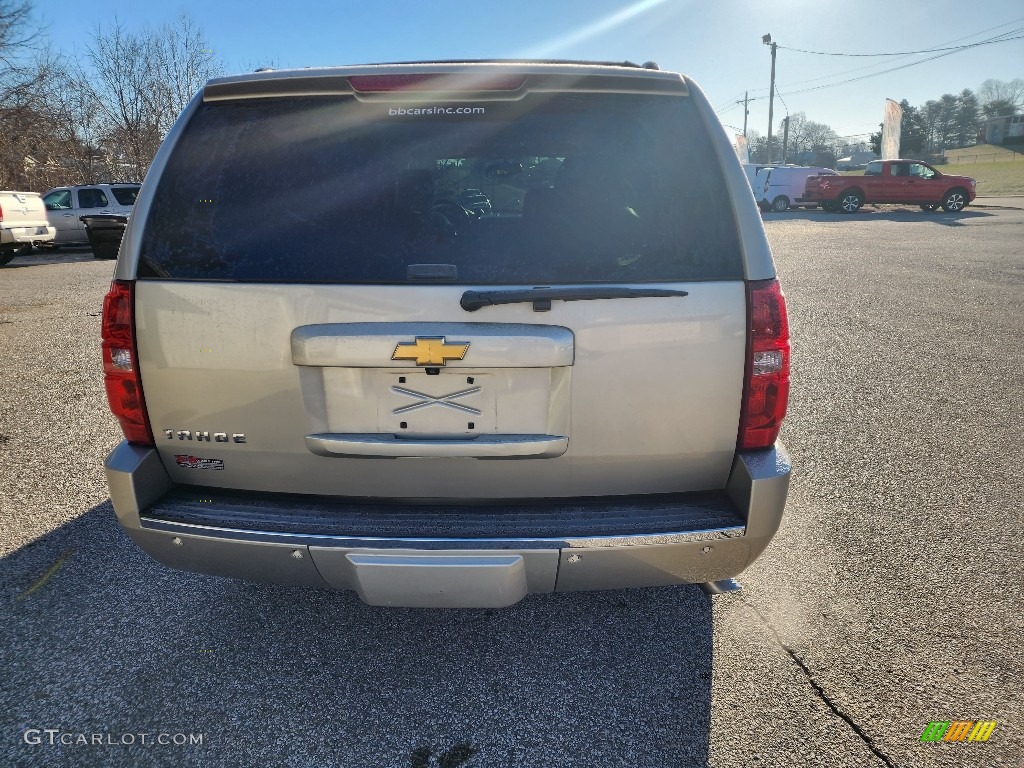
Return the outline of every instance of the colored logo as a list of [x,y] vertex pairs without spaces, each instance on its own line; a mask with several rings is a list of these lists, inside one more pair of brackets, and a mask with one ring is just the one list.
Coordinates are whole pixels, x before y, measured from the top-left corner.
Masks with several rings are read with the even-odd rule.
[[964,742],[984,742],[988,740],[997,725],[997,721],[931,721],[925,729],[920,738],[920,742]]
[[418,366],[444,366],[447,360],[459,360],[463,359],[470,346],[470,342],[458,342],[446,343],[445,337],[416,337],[414,342],[399,342],[393,353],[392,360],[414,360]]
[[189,455],[176,455],[174,456],[177,466],[188,469],[219,470],[224,470],[224,460],[203,458]]

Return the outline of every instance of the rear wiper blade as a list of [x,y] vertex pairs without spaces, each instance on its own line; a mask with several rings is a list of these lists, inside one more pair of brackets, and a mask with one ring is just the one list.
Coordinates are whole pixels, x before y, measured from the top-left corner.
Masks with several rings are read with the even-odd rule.
[[466,311],[473,312],[485,306],[526,302],[532,302],[534,311],[550,311],[552,300],[570,301],[604,299],[659,297],[684,297],[688,295],[687,291],[682,290],[655,288],[636,288],[609,286],[556,287],[545,287],[484,291],[464,291],[459,305]]

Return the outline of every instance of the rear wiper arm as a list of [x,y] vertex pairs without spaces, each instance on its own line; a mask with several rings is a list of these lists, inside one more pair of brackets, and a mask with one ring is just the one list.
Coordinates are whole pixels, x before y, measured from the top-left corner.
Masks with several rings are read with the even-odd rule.
[[685,297],[689,293],[683,290],[652,288],[634,288],[610,286],[581,286],[556,288],[544,287],[487,291],[464,291],[459,305],[466,311],[473,312],[485,306],[526,302],[532,302],[534,311],[547,311],[551,309],[551,300],[571,301],[603,299],[658,297]]

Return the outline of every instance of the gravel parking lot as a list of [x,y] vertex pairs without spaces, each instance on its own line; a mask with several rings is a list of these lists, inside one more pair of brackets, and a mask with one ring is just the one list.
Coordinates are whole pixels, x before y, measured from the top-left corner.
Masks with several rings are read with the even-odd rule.
[[[0,693],[0,765],[343,766],[962,766],[1024,766],[1024,551],[1020,502],[1024,495],[1024,255],[1024,211],[971,208],[956,216],[887,207],[851,217],[813,212],[770,215],[766,222],[789,303],[794,344],[793,391],[784,437],[795,471],[784,527],[762,559],[743,575],[741,593],[707,598],[696,587],[533,596],[506,610],[428,611],[372,608],[349,594],[259,585],[170,571],[145,557],[117,528],[107,496],[101,460],[120,437],[104,401],[98,351],[100,306],[114,266],[83,251],[31,255],[0,270]],[[987,743],[920,743],[929,721],[992,720],[999,722]]]

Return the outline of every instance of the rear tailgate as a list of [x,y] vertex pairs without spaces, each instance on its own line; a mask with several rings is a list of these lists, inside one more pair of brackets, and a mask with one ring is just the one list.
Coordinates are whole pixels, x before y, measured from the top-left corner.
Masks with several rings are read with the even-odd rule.
[[37,193],[2,191],[0,195],[0,228],[7,231],[3,241],[10,242],[12,238],[19,242],[30,242],[34,239],[46,239],[49,232],[44,204]]
[[[718,488],[725,484],[734,452],[743,374],[745,309],[743,283],[678,284],[690,292],[688,297],[561,302],[539,317],[528,304],[488,308],[487,324],[470,322],[458,305],[462,289],[449,287],[251,287],[143,282],[137,288],[140,367],[151,421],[164,462],[177,482],[259,490],[361,496],[499,498],[647,493]],[[433,458],[399,462],[355,457],[356,448],[319,449],[310,436],[381,435],[390,442],[423,440],[406,455],[429,456],[448,441],[529,435],[567,438],[567,449],[554,457],[516,460],[514,448],[479,454],[497,459]],[[437,375],[392,357],[397,345],[433,336],[470,345],[463,360],[449,360]],[[298,332],[318,333],[319,349],[294,343]]]
[[[141,243],[135,301],[139,362],[148,412],[163,463],[177,482],[248,490],[395,498],[505,499],[673,492],[724,488],[735,452],[746,346],[745,282],[734,216],[707,132],[679,79],[534,77],[470,92],[408,95],[364,79],[342,94],[247,100],[211,89],[159,180]],[[460,303],[467,291],[520,291],[540,286],[605,288],[620,292],[655,287],[675,296],[505,302],[468,312]],[[493,214],[464,213],[455,202],[464,189],[481,189],[493,203]],[[699,190],[684,180],[701,178]]]
[[803,198],[809,200],[818,200],[822,199],[822,191],[821,182],[823,177],[818,175],[812,175],[807,178],[805,182]]

